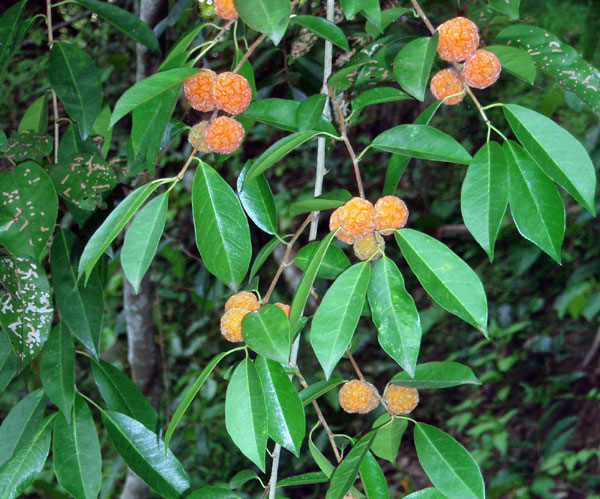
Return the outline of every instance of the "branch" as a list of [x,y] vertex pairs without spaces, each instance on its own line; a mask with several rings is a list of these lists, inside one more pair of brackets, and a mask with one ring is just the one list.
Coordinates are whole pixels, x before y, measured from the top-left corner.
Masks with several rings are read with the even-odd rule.
[[[51,88],[52,102],[53,106],[54,128],[54,162],[58,164],[59,131],[58,118],[58,106],[56,93],[53,88]],[[52,49],[54,41],[53,35],[52,16],[52,11],[51,0],[46,0],[46,13],[47,35],[49,48]]]

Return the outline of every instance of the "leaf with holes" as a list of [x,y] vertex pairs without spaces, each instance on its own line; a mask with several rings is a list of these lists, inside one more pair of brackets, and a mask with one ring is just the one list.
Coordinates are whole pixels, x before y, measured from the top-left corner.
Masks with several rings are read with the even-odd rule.
[[8,140],[4,153],[6,157],[15,163],[19,163],[28,159],[38,159],[51,154],[53,147],[52,138],[48,135],[38,135],[26,130],[17,134],[11,136]]

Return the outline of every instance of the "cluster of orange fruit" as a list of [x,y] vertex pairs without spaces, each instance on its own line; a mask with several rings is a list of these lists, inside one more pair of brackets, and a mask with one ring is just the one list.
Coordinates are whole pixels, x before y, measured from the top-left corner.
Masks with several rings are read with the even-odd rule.
[[[247,291],[241,291],[230,297],[226,302],[224,307],[225,311],[220,320],[220,330],[222,335],[230,342],[243,342],[242,327],[242,320],[248,313],[259,310],[261,306],[255,294]],[[289,318],[290,306],[282,303],[273,304],[282,309]]]
[[478,49],[480,38],[477,25],[467,18],[461,17],[456,17],[445,22],[438,27],[438,44],[437,51],[441,59],[451,62],[464,62],[460,75],[452,68],[443,69],[435,74],[430,83],[430,89],[434,97],[439,100],[454,95],[443,102],[447,105],[454,105],[460,103],[464,97],[463,79],[468,86],[480,89],[486,88],[496,82],[501,72],[501,65],[497,56],[488,50]]
[[[341,408],[348,413],[352,413],[365,414],[375,409],[379,404],[380,397],[377,388],[372,384],[365,381],[354,379],[343,384],[338,394],[338,398]],[[383,401],[389,412],[395,415],[402,414],[407,414],[413,411],[419,403],[419,398],[418,391],[414,388],[399,386],[391,383],[387,388],[384,394]]]
[[382,236],[391,235],[395,229],[403,228],[406,224],[409,213],[406,205],[403,200],[395,196],[389,195],[378,199],[374,205],[369,201],[358,196],[351,199],[332,213],[329,222],[330,230],[337,230],[336,237],[341,241],[353,245],[355,255],[362,261],[376,257],[376,253],[381,253],[385,246]]

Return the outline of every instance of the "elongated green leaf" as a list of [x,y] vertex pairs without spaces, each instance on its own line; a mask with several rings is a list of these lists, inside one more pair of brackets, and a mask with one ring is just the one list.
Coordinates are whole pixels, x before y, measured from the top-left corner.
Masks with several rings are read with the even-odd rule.
[[114,108],[110,123],[110,127],[134,109],[151,100],[164,94],[173,88],[177,87],[187,78],[201,71],[200,69],[194,68],[176,68],[160,72],[140,81],[131,87],[122,94]]
[[289,315],[290,331],[294,336],[297,329],[307,300],[321,263],[336,232],[331,232],[319,243],[319,247],[315,250],[306,269],[303,274],[295,293],[292,301]]
[[231,188],[215,170],[204,162],[200,161],[194,179],[192,190],[192,207],[197,247],[207,270],[233,289],[237,288],[244,278],[248,270],[252,254],[249,226],[239,200]]
[[7,74],[6,68],[13,54],[20,46],[21,42],[34,20],[34,17],[23,21],[22,17],[26,6],[27,0],[21,0],[5,10],[0,18],[0,39],[2,42],[0,45],[0,83]]
[[501,13],[505,14],[509,16],[513,19],[517,19],[519,16],[519,12],[520,0],[488,0],[489,5],[494,9]]
[[321,483],[326,483],[328,480],[327,476],[322,472],[310,472],[286,478],[277,482],[277,487],[296,486],[305,485],[309,485]]
[[341,5],[346,19],[352,19],[359,11],[363,9],[367,2],[367,0],[341,0]]
[[425,234],[411,229],[404,229],[395,231],[395,236],[404,257],[427,293],[443,308],[456,315],[480,330],[485,336],[487,323],[487,301],[484,289],[479,278],[467,264],[444,244]]
[[416,423],[414,431],[415,446],[420,464],[436,488],[445,495],[449,497],[474,498],[485,498],[484,482],[477,463],[464,447],[453,438],[436,427],[423,423]]
[[208,486],[196,491],[185,497],[188,499],[240,499],[240,496],[236,493],[224,488],[218,487]]
[[366,494],[368,499],[388,499],[390,497],[386,478],[382,470],[377,461],[371,452],[367,452],[360,466],[359,471],[360,477]]
[[42,470],[46,461],[49,452],[51,437],[51,425],[54,415],[49,417],[43,422],[39,426],[28,441],[15,453],[13,457],[0,468],[0,499],[12,499],[20,496],[27,487],[34,481],[36,477]]
[[565,130],[548,118],[534,111],[514,104],[504,106],[505,115],[513,131],[525,149],[536,161],[542,170],[566,190],[591,213],[595,214],[594,202],[596,189],[596,177],[594,167],[589,156],[581,143]]
[[102,477],[102,459],[97,431],[89,408],[83,398],[77,397],[74,407],[72,420],[68,422],[61,413],[54,420],[53,447],[53,463],[57,478],[62,487],[70,493],[76,499],[96,498],[100,489]]
[[[298,107],[296,113],[296,122],[299,131],[304,131],[314,129],[321,120],[324,110],[326,102],[326,95],[318,94],[307,98]],[[303,16],[298,16],[293,19],[295,20],[299,17],[305,17]],[[309,18],[313,16],[305,16]],[[324,21],[324,19],[318,18]]]
[[403,499],[447,499],[447,496],[443,494],[433,487],[429,487],[412,493],[405,496]]
[[363,307],[370,276],[370,262],[363,262],[352,266],[339,276],[325,294],[313,318],[310,336],[310,343],[325,374],[328,380],[333,370],[344,354],[349,345],[359,320]]
[[248,282],[251,282],[258,271],[262,266],[271,254],[280,241],[277,237],[275,237],[272,239],[260,249],[252,265],[249,273]]
[[0,394],[7,387],[17,372],[18,366],[18,360],[11,346],[7,336],[4,331],[0,327]]
[[376,29],[378,33],[383,33],[382,20],[381,9],[380,5],[379,0],[366,0],[362,9],[361,12],[366,18],[370,24],[372,24]]
[[293,22],[308,29],[320,37],[345,50],[349,50],[349,46],[344,32],[337,26],[333,23],[321,17],[306,15],[298,15],[293,17]]
[[49,399],[59,408],[67,423],[71,421],[71,410],[73,405],[75,393],[74,389],[75,383],[75,348],[73,340],[68,330],[59,323],[52,331],[44,348],[40,365],[40,376],[44,390]]
[[392,87],[375,87],[377,88],[370,89],[356,96],[352,101],[353,114],[354,113],[367,106],[384,103],[400,101],[401,100],[410,100],[411,96],[396,88]]
[[142,423],[123,414],[111,411],[102,411],[102,419],[110,437],[116,449],[132,471],[142,479],[147,485],[161,496],[168,499],[181,497],[182,493],[189,489],[189,480],[181,464],[155,433],[147,429]]
[[20,366],[23,367],[33,360],[41,350],[49,334],[53,316],[53,310],[49,283],[46,276],[45,270],[29,257],[0,257],[0,284],[6,292],[0,296],[0,324],[6,332],[9,340],[14,351],[20,360]]
[[236,10],[243,21],[254,29],[264,34],[271,39],[274,44],[277,46],[283,37],[289,23],[291,11],[291,5],[289,0],[235,0],[235,6]]
[[342,205],[353,197],[350,192],[344,189],[339,189],[325,193],[317,197],[300,200],[291,204],[289,210],[290,215],[293,216],[314,211],[322,211],[336,208]]
[[417,38],[411,41],[402,48],[397,54],[394,60],[394,75],[399,84],[410,94],[419,100],[423,102],[437,46],[437,34],[433,36]]
[[512,141],[506,141],[504,147],[510,174],[510,209],[517,228],[523,236],[538,246],[560,264],[561,258],[561,250],[565,229],[565,212],[562,200],[554,183],[519,145]]
[[252,480],[256,480],[260,482],[260,478],[254,471],[250,470],[241,470],[230,480],[228,485],[232,489],[236,489],[241,487],[245,484]]
[[290,350],[291,344],[289,322],[284,311],[280,308],[274,305],[265,305],[257,311],[247,314],[242,321],[242,326],[243,338],[249,348],[264,356],[282,363],[287,364],[289,360]]
[[47,401],[43,391],[39,389],[30,393],[16,404],[4,419],[0,427],[0,457],[0,466],[4,465],[18,450],[24,447],[28,441],[32,439],[42,420]]
[[303,405],[293,385],[281,365],[260,355],[256,361],[256,368],[261,381],[266,401],[268,428],[269,436],[283,447],[299,457],[300,449],[306,430],[306,426]]
[[300,105],[299,102],[287,99],[271,98],[266,99],[262,99],[252,102],[246,110],[238,116],[253,119],[262,123],[270,125],[280,129],[292,132],[298,131],[296,120],[296,112]]
[[359,469],[375,437],[376,431],[370,431],[359,440],[350,450],[335,470],[331,476],[330,482],[330,486],[326,494],[326,499],[343,499],[344,496],[350,489],[357,476]]
[[74,248],[77,242],[74,233],[62,228],[55,237],[53,242],[51,260],[52,281],[55,289],[55,296],[58,309],[65,324],[82,343],[97,357],[99,350],[99,344],[104,310],[103,289],[97,272],[92,273],[86,284],[78,282],[74,267],[76,263],[73,257]]
[[[330,245],[327,250],[322,260],[317,274],[317,278],[328,279],[335,279],[346,269],[350,266],[350,261],[344,252],[338,246]],[[320,243],[315,241],[308,244],[299,250],[294,260],[296,264],[302,271],[306,271],[311,260],[312,256],[319,246]]]
[[92,371],[95,382],[107,406],[110,410],[119,412],[131,417],[138,421],[150,430],[155,430],[158,418],[156,411],[150,402],[128,376],[127,376],[119,369],[104,361],[100,360],[91,359]]
[[389,414],[385,413],[376,420],[372,427],[377,431],[370,450],[378,457],[386,460],[393,464],[396,460],[399,450],[402,438],[407,426],[407,421],[404,419],[394,418],[391,422]]
[[150,27],[134,15],[125,10],[118,7],[107,2],[96,0],[75,0],[79,3],[107,21],[111,25],[136,41],[145,46],[154,52],[160,55],[160,48],[156,37]]
[[36,135],[43,135],[47,133],[48,123],[48,106],[46,93],[33,102],[27,109],[22,117],[18,127],[18,133],[28,131]]
[[153,199],[141,209],[127,231],[121,255],[121,261],[125,275],[137,293],[141,282],[153,259],[166,223],[168,200],[168,193],[165,192]]
[[245,456],[253,462],[264,472],[265,468],[265,454],[268,434],[267,411],[265,396],[258,373],[254,364],[250,359],[246,357],[236,368],[229,382],[226,394],[225,409],[225,419],[227,431],[235,444]]
[[161,185],[173,181],[173,179],[158,179],[143,186],[130,193],[110,214],[92,236],[86,245],[80,259],[78,269],[78,279],[85,273],[86,281],[98,260],[115,238],[125,226],[139,208],[154,191]]
[[393,261],[384,256],[375,264],[368,290],[368,298],[373,320],[378,329],[378,339],[381,346],[397,363],[411,375],[413,375],[419,351],[421,338],[421,327],[419,315],[413,300],[406,290],[402,275]]
[[55,42],[49,55],[49,76],[51,85],[63,103],[67,112],[71,118],[79,124],[82,139],[86,139],[101,110],[103,96],[101,84],[97,69],[92,59],[81,49],[77,45],[63,42]]
[[329,461],[322,453],[314,443],[312,437],[313,433],[320,424],[321,423],[317,423],[311,430],[309,434],[308,441],[309,450],[313,459],[325,476],[329,479],[335,469],[335,468]]
[[393,377],[391,381],[401,386],[412,387],[418,389],[437,389],[457,386],[465,384],[469,384],[480,385],[481,383],[469,367],[456,362],[446,361],[440,362],[431,362],[417,365],[413,378],[409,377],[405,372],[400,373]]
[[494,245],[508,205],[509,185],[509,176],[504,153],[501,146],[495,142],[486,142],[482,148],[476,153],[468,168],[461,190],[461,211],[465,224],[475,239],[489,256],[490,261],[493,261]]
[[246,174],[252,165],[252,162],[247,162],[238,177],[237,184],[237,192],[243,207],[248,215],[257,226],[264,231],[270,234],[276,234],[278,226],[277,210],[272,192],[268,183],[264,175],[260,175],[243,187]]
[[320,131],[311,130],[307,131],[294,133],[278,141],[272,145],[252,164],[247,173],[242,189],[245,189],[248,184],[276,162],[278,161],[300,145],[313,137],[320,134]]
[[322,380],[317,382],[310,385],[299,393],[299,396],[304,406],[308,405],[310,403],[339,385],[345,381],[340,378],[331,378],[328,380]]
[[469,164],[472,158],[468,152],[457,142],[451,137],[443,132],[427,125],[415,124],[397,126],[382,133],[373,140],[369,147],[404,156],[437,161],[451,162],[462,164]]
[[15,169],[0,173],[0,183],[3,192],[0,204],[0,242],[10,253],[39,258],[53,232],[57,216],[58,200],[55,189],[49,176],[40,166],[32,161],[27,161],[18,165]]
[[535,80],[537,72],[536,67],[530,54],[524,50],[514,47],[499,45],[486,46],[485,49],[492,52],[497,55],[500,60],[502,70],[510,73],[528,83],[533,84]]
[[242,349],[244,347],[239,347],[219,354],[212,359],[202,371],[198,377],[186,392],[183,398],[179,404],[172,417],[168,427],[165,433],[165,446],[168,447],[173,434],[177,426],[195,397],[206,380],[220,361],[226,356],[234,352]]

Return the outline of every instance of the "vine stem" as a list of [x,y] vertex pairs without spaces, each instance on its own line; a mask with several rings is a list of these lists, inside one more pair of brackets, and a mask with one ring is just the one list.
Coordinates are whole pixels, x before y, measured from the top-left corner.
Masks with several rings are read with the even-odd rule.
[[[58,118],[58,106],[56,93],[53,88],[51,88],[54,122],[54,162],[58,164],[59,129]],[[54,41],[53,35],[52,16],[52,5],[50,0],[46,0],[46,18],[48,42],[49,48],[52,49]]]
[[244,54],[238,63],[235,67],[232,72],[237,73],[250,56],[262,42],[266,38],[266,34],[261,34],[252,44]]

